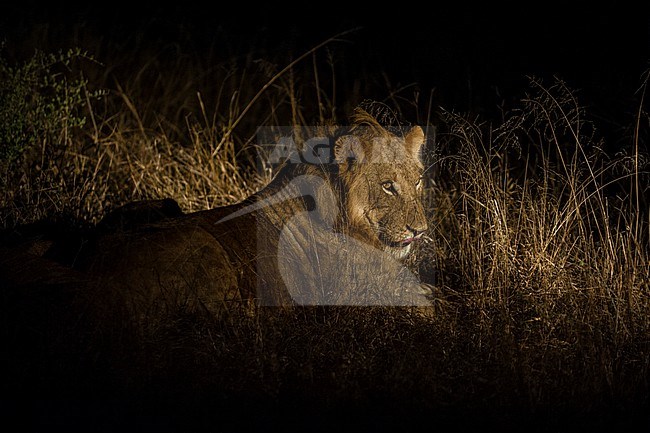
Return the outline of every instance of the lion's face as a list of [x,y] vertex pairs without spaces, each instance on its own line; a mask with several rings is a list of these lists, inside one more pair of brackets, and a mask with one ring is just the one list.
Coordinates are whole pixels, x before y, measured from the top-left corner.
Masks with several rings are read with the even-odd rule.
[[336,156],[340,165],[339,172],[343,185],[347,232],[353,236],[391,253],[399,259],[405,258],[411,250],[412,243],[420,238],[427,228],[427,224],[421,200],[423,166],[420,156],[420,148],[424,141],[424,135],[421,128],[415,126],[403,137],[374,132],[341,137],[336,144]]

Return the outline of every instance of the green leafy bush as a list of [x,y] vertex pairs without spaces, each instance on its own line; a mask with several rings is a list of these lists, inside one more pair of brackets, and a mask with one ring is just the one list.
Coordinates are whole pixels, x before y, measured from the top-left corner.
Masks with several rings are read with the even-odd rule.
[[28,60],[20,65],[12,66],[0,55],[0,162],[11,163],[17,159],[27,150],[41,144],[43,153],[49,154],[65,146],[68,140],[70,131],[85,124],[86,120],[82,110],[87,98],[93,99],[101,96],[101,92],[87,92],[87,81],[80,73],[75,77],[73,71],[74,62],[80,58],[91,59],[78,48],[67,52],[45,53],[38,51]]
[[88,168],[86,153],[92,153],[97,147],[95,137],[90,147],[85,126],[87,117],[94,116],[92,104],[107,93],[103,90],[91,91],[83,72],[97,65],[94,59],[80,49],[72,49],[65,52],[47,53],[38,50],[23,62],[9,61],[0,46],[0,226],[9,227],[68,212],[76,215],[84,211],[88,203],[98,200],[91,193],[94,189],[89,185],[98,167]]

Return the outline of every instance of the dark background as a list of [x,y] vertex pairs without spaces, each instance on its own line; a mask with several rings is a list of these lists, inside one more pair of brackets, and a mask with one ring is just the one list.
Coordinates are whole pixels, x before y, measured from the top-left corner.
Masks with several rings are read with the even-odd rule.
[[[540,2],[504,7],[429,3],[426,7],[408,3],[369,7],[348,3],[305,3],[290,7],[274,2],[261,3],[237,2],[223,6],[216,2],[196,4],[185,2],[165,7],[156,2],[105,2],[101,5],[58,5],[26,1],[0,6],[0,34],[10,55],[29,53],[29,48],[68,48],[71,41],[84,42],[90,34],[98,40],[128,49],[132,45],[156,47],[175,44],[200,56],[209,49],[223,57],[253,55],[292,59],[338,32],[355,29],[340,42],[346,53],[342,83],[384,72],[394,87],[411,86],[426,98],[433,94],[437,104],[456,111],[469,111],[491,115],[497,112],[496,108],[525,93],[529,75],[548,80],[557,76],[578,92],[583,103],[610,128],[616,128],[627,122],[634,111],[642,76],[648,65],[649,17],[641,8],[589,4],[575,9]],[[45,28],[49,47],[31,47],[33,30]]]
[[[325,48],[335,51],[337,97],[339,112],[345,112],[361,98],[385,100],[392,90],[409,100],[418,93],[420,110],[426,110],[429,105],[497,121],[531,90],[530,76],[549,86],[557,78],[563,80],[575,94],[587,113],[587,119],[594,121],[609,154],[629,145],[640,104],[642,83],[649,66],[650,15],[639,7],[627,7],[613,4],[559,5],[526,2],[518,6],[474,5],[464,3],[398,4],[371,7],[350,3],[307,3],[290,6],[274,2],[259,3],[235,2],[229,4],[184,2],[168,5],[157,2],[102,2],[78,5],[27,1],[0,5],[0,41],[4,41],[3,55],[14,61],[28,58],[35,49],[52,52],[77,47],[87,50],[114,75],[108,82],[127,83],[152,56],[167,57],[170,64],[181,53],[200,61],[206,69],[232,58],[250,64],[250,59],[264,59],[281,67],[330,37],[348,31],[340,40],[328,44]],[[408,121],[423,122],[412,113],[407,113]],[[325,62],[325,50],[319,50],[319,60]],[[160,70],[161,76],[171,75],[170,71]],[[198,88],[193,91],[207,93],[205,88]]]

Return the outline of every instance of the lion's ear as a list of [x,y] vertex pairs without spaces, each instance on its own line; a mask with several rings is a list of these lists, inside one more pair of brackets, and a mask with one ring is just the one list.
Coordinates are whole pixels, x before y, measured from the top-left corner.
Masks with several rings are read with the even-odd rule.
[[404,142],[406,150],[413,156],[419,160],[421,156],[421,148],[424,143],[425,139],[424,132],[420,126],[415,126],[406,133]]
[[334,155],[335,161],[341,164],[351,161],[361,162],[365,159],[365,155],[362,144],[359,138],[353,135],[345,135],[340,137],[335,141],[334,150]]

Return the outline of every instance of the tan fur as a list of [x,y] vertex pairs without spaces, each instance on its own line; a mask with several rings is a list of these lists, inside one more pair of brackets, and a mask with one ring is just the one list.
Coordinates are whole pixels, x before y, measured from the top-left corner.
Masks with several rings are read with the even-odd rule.
[[127,231],[102,235],[82,258],[78,267],[95,279],[99,299],[122,303],[136,316],[158,314],[172,308],[200,309],[218,314],[243,301],[266,305],[429,305],[417,279],[400,262],[410,251],[412,241],[427,228],[417,184],[423,168],[419,150],[425,139],[422,129],[416,126],[403,135],[390,133],[365,111],[357,110],[350,128],[342,128],[333,132],[335,164],[286,164],[267,187],[237,205],[175,217]]

